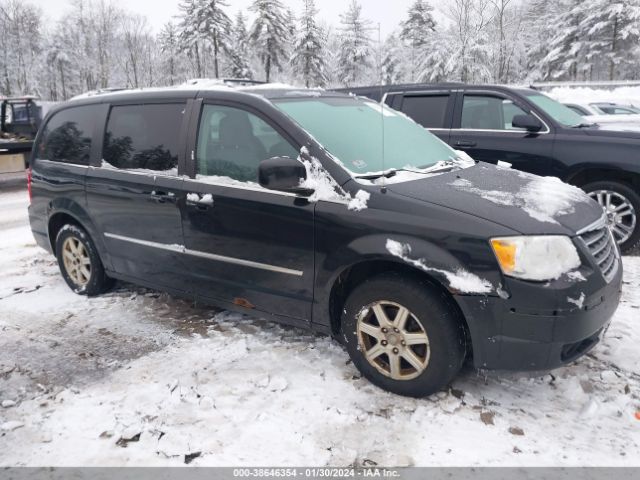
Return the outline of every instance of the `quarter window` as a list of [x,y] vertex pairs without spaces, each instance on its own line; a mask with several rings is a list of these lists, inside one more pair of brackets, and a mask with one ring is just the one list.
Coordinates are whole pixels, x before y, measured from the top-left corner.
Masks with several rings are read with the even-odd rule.
[[107,167],[135,170],[149,170],[155,172],[177,175],[179,135],[184,115],[185,104],[175,104],[156,104],[116,106],[111,109],[105,134],[103,157]]
[[463,105],[461,124],[461,129],[502,130],[523,130],[518,128],[513,127],[512,123],[514,116],[527,114],[521,108],[517,106],[510,100],[502,98],[490,96],[472,95],[465,95]]
[[38,158],[73,164],[84,165],[89,164],[93,132],[95,124],[95,106],[82,106],[65,109],[53,115],[44,128],[39,145],[37,148]]
[[450,128],[445,124],[445,120],[449,99],[449,95],[430,95],[426,96],[405,96],[402,105],[402,111],[425,128]]
[[273,128],[259,117],[246,111],[231,107],[212,105],[204,105],[200,121],[196,158],[198,175],[227,177],[242,182],[258,182],[258,166],[261,161],[274,157],[287,156],[295,159],[298,155],[298,151]]

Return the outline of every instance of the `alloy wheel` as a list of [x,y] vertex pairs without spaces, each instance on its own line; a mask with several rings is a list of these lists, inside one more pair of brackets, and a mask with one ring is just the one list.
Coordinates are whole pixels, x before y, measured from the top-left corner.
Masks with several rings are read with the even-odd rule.
[[395,380],[410,380],[422,374],[428,366],[431,352],[427,333],[418,318],[404,306],[391,301],[382,300],[373,303],[362,309],[357,316],[357,333],[360,350],[368,362],[382,374]]
[[606,216],[607,225],[613,234],[615,239],[618,244],[622,244],[629,239],[635,230],[637,218],[635,210],[631,202],[624,196],[617,192],[610,190],[596,190],[589,193],[589,196],[596,200],[603,209]]
[[63,261],[66,272],[73,282],[79,287],[83,287],[88,284],[91,274],[91,261],[87,250],[82,242],[78,239],[74,237],[70,237],[64,240],[62,251]]

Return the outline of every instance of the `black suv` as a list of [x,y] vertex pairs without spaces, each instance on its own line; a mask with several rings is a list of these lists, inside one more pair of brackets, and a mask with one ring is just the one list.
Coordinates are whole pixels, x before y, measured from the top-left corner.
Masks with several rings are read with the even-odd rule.
[[464,150],[474,159],[495,164],[499,161],[509,162],[514,168],[540,175],[555,176],[586,191],[600,203],[607,217],[607,221],[623,252],[628,252],[640,243],[640,133],[607,130],[587,121],[574,111],[536,90],[501,86],[453,84],[407,85],[353,88],[346,91],[372,98],[406,114],[455,148]]
[[262,87],[239,89],[217,86],[110,93],[67,102],[51,111],[37,137],[32,160],[30,223],[38,244],[56,254],[64,280],[79,294],[96,295],[120,279],[332,335],[344,343],[356,367],[375,384],[401,395],[423,396],[444,387],[469,357],[478,368],[547,369],[571,362],[597,344],[619,302],[622,268],[618,250],[599,206],[580,190],[562,182],[470,160],[409,119],[368,99],[330,92]]

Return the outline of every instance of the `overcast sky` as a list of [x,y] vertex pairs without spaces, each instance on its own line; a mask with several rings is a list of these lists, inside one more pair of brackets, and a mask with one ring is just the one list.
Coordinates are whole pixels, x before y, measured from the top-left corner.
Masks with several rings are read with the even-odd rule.
[[[363,15],[376,24],[380,23],[383,38],[393,31],[401,20],[406,16],[406,11],[413,0],[359,0],[363,6]],[[115,3],[128,10],[147,16],[152,28],[157,32],[166,22],[179,13],[178,6],[180,0],[114,0]],[[334,25],[338,24],[340,15],[346,8],[349,0],[317,0],[316,4],[319,10],[320,19]],[[29,0],[30,3],[35,3],[43,9],[46,18],[55,21],[66,11],[70,8],[69,0]],[[234,16],[239,9],[246,10],[253,0],[228,0],[230,13]],[[281,0],[283,4],[292,8],[297,13],[301,10],[302,0]]]

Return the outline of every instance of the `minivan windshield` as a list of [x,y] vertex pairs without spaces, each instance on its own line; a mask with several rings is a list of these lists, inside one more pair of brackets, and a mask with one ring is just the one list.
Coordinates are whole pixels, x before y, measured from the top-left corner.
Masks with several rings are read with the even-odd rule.
[[551,117],[557,122],[566,127],[577,127],[588,123],[583,117],[568,107],[543,94],[533,91],[525,93],[529,100]]
[[296,98],[273,99],[272,102],[318,140],[330,153],[336,157],[356,176],[391,170],[422,169],[429,168],[440,162],[456,160],[457,155],[455,151],[428,131],[404,115],[380,104],[358,97],[301,97]]

